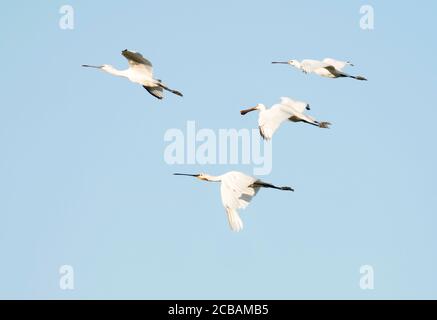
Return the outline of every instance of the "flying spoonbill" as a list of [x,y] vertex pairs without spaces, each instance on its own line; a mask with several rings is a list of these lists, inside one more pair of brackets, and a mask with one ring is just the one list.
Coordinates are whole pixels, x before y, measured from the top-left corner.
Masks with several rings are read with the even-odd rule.
[[229,224],[232,230],[237,232],[243,229],[243,223],[237,210],[246,208],[250,202],[252,198],[256,195],[260,188],[271,188],[288,191],[294,191],[294,189],[287,187],[279,187],[262,181],[258,179],[236,171],[231,171],[219,176],[212,176],[204,173],[194,174],[174,173],[174,175],[189,176],[195,177],[201,180],[216,182],[221,182],[220,190],[221,192],[222,203],[226,211]]
[[304,114],[304,110],[310,110],[309,104],[305,102],[297,101],[287,97],[281,97],[281,102],[274,105],[268,110],[264,104],[258,104],[254,107],[240,111],[241,115],[243,115],[256,110],[260,111],[258,121],[260,134],[264,140],[270,140],[275,132],[283,122],[288,120],[294,122],[302,122],[322,128],[329,128],[330,122],[319,122],[310,116]]
[[296,60],[281,61],[277,62],[271,62],[274,64],[287,64],[295,67],[305,73],[314,73],[318,75],[323,77],[334,78],[347,77],[352,78],[358,80],[367,81],[366,77],[358,76],[353,76],[346,73],[342,71],[344,67],[348,65],[353,67],[353,64],[348,61],[340,61],[330,58],[326,58],[322,61],[314,60],[307,59],[300,62]]
[[100,66],[82,65],[84,67],[98,68],[99,69],[113,75],[128,78],[132,82],[142,85],[150,94],[159,99],[163,99],[163,89],[182,97],[182,93],[176,90],[170,89],[159,80],[153,79],[153,68],[151,62],[143,57],[140,53],[124,49],[121,54],[128,60],[129,68],[125,70],[116,70],[113,66],[105,64]]

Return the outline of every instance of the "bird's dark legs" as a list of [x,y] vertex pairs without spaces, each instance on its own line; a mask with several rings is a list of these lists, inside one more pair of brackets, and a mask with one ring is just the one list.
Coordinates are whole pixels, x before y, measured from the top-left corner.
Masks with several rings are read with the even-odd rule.
[[314,123],[309,121],[304,120],[301,120],[302,122],[315,126],[317,126],[318,128],[319,124],[318,122]]
[[332,124],[329,122],[320,122],[319,125],[320,128],[328,128],[329,130],[329,126]]
[[166,90],[174,94],[182,97],[183,95],[182,93],[176,90],[171,89],[164,85],[165,84],[159,83],[158,84],[159,86],[165,90]]
[[255,187],[259,187],[270,188],[287,191],[294,191],[294,189],[286,186],[280,187],[276,186],[272,184],[260,181],[257,181],[250,186]]
[[359,76],[350,76],[351,78],[362,81],[368,81],[365,77]]
[[305,121],[307,120],[302,120],[302,122],[318,127],[323,128],[329,128],[329,124],[330,125],[332,124],[329,122],[319,122],[317,121],[313,123],[314,122]]
[[347,77],[362,81],[366,81],[368,80],[364,77],[360,76],[347,75],[349,74],[341,73],[343,74],[338,74],[338,77]]

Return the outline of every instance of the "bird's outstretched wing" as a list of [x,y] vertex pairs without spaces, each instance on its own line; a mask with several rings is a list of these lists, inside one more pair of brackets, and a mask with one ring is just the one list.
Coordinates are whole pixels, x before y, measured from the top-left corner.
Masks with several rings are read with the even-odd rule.
[[329,65],[324,62],[316,60],[306,59],[301,61],[301,69],[306,73],[311,73],[320,68],[324,68]]
[[163,88],[159,87],[149,87],[143,86],[150,94],[157,98],[161,100],[164,96],[163,92]]
[[304,102],[292,100],[291,98],[285,97],[281,97],[281,103],[273,105],[270,109],[260,113],[258,122],[259,126],[259,130],[262,138],[266,140],[270,140],[275,132],[280,126],[283,122],[288,120],[291,117],[298,115],[303,114],[304,110],[308,107],[308,104]]
[[233,231],[239,231],[243,229],[243,223],[237,210],[246,208],[259,189],[259,187],[251,186],[258,180],[240,172],[232,171],[222,176],[221,183],[221,196],[223,205],[226,209],[229,225]]
[[288,97],[281,97],[281,102],[279,103],[285,107],[285,108],[289,107],[296,111],[300,113],[302,113],[307,109],[309,108],[309,104],[305,102],[294,100]]
[[140,53],[132,51],[126,49],[122,51],[122,54],[128,61],[130,68],[135,69],[141,70],[143,72],[147,72],[147,73],[151,78],[153,75],[153,68],[152,63],[141,55]]
[[294,114],[292,110],[285,108],[280,104],[276,104],[269,109],[263,112],[260,112],[258,122],[260,134],[264,140],[271,140],[273,135],[280,125]]
[[348,61],[341,61],[330,58],[326,58],[322,61],[325,63],[329,65],[330,65],[334,66],[337,70],[342,71],[343,68],[347,65],[353,66],[353,64]]
[[308,109],[309,107],[308,103],[291,99],[292,98],[285,97],[281,97],[281,108],[289,114],[292,116],[288,119],[295,122],[300,121],[305,121],[313,124],[317,124],[317,121],[315,119],[308,115],[304,114],[305,109]]
[[321,69],[325,69],[330,73],[335,76],[342,76],[343,72],[342,74],[341,67],[340,69],[335,66],[341,66],[342,62],[333,60],[334,59],[331,59],[327,60],[334,63],[329,63],[325,62],[326,58],[324,61],[310,60],[303,60],[301,64],[301,69],[306,73],[313,73],[313,72],[317,73],[317,70]]
[[260,113],[258,121],[260,136],[265,140],[271,140],[274,133],[279,128],[282,123],[292,116],[292,113],[288,112],[282,109],[280,103],[271,107],[270,109]]

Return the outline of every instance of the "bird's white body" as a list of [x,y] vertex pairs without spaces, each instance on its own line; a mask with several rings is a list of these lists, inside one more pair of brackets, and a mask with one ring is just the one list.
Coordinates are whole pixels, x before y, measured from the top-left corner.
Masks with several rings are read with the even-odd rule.
[[123,77],[126,78],[132,82],[138,84],[149,87],[156,87],[158,86],[158,82],[149,74],[137,69],[138,68],[131,68],[124,70],[118,70],[108,65],[103,65],[101,69],[106,72],[115,76]]
[[240,209],[245,209],[249,204],[252,199],[257,193],[261,187],[280,189],[280,190],[295,191],[291,188],[287,187],[278,187],[237,171],[231,171],[219,176],[213,176],[206,174],[200,174],[196,175],[188,174],[175,174],[178,175],[184,175],[193,176],[201,180],[216,182],[221,182],[220,189],[222,203],[226,211],[229,224],[232,230],[237,232],[243,229],[243,222],[238,211]]
[[327,69],[325,68],[326,66],[325,64],[315,60],[303,60],[301,63],[301,70],[306,73],[313,73],[323,77],[333,78],[337,77],[336,73],[331,72]]
[[131,82],[142,85],[149,93],[159,99],[163,99],[163,90],[169,91],[177,95],[182,96],[182,95],[179,91],[173,90],[164,85],[161,81],[153,78],[153,67],[150,61],[146,59],[139,53],[132,51],[128,51],[127,49],[122,51],[122,55],[128,60],[129,68],[124,70],[119,70],[110,65],[95,66],[83,65],[85,67],[91,67],[100,69],[103,71],[115,76],[124,77],[130,80]]
[[341,61],[330,58],[326,58],[321,61],[317,60],[307,59],[301,61],[295,60],[291,60],[283,62],[272,62],[275,63],[288,64],[300,70],[305,73],[313,73],[323,77],[331,78],[335,78],[346,77],[353,78],[359,80],[368,80],[361,76],[353,76],[348,74],[343,71],[344,67],[348,65],[353,67],[353,64],[347,61]]
[[259,110],[258,125],[261,136],[266,140],[270,140],[275,132],[284,121],[303,122],[327,129],[330,124],[329,122],[319,122],[309,115],[304,114],[305,110],[309,108],[309,104],[301,101],[297,101],[287,97],[281,97],[281,102],[272,106],[269,110],[265,105],[261,104],[249,109],[240,111],[242,115],[252,111]]
[[146,86],[158,86],[157,83],[159,83],[155,80],[149,75],[148,74],[136,69],[128,69],[126,73],[126,76],[131,82],[140,84]]
[[300,64],[300,68],[303,72],[308,73],[314,73],[322,77],[335,78],[339,77],[342,72],[342,70],[346,65],[351,64],[348,62],[340,61],[329,58],[327,58],[322,61],[307,59],[303,60]]

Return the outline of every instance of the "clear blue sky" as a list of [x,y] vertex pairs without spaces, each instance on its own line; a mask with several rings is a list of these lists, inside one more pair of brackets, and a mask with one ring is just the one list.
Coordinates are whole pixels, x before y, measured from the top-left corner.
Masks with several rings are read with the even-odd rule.
[[[262,299],[319,298],[437,298],[436,171],[436,81],[435,2],[415,3],[344,1],[127,1],[116,3],[105,1],[16,1],[1,5],[0,34],[2,62],[0,116],[0,298],[187,298],[258,298]],[[230,232],[219,196],[219,185],[171,176],[174,171],[221,173],[234,169],[252,173],[249,165],[170,166],[164,162],[164,134],[168,128],[184,128],[188,119],[205,128],[256,128],[256,115],[239,116],[240,107],[259,103],[274,104],[282,95],[310,102],[314,116],[333,123],[331,130],[319,130],[310,126],[289,124],[279,130],[273,141],[273,171],[265,180],[295,187],[295,194],[262,190],[242,215],[246,229],[239,234]],[[154,63],[157,76],[185,94],[184,99],[170,94],[161,102],[126,80],[79,67],[83,64],[109,64],[123,68],[126,63],[119,51],[127,48],[140,51]],[[368,76],[368,83],[345,79],[326,79],[301,73],[289,67],[269,64],[276,59],[326,58],[352,60],[356,66],[348,71]],[[359,288],[359,266],[370,263],[375,269],[375,290],[366,292]],[[58,268],[66,263],[75,269],[75,291],[60,291]],[[61,30],[58,26],[60,6],[67,3],[75,8],[75,30]],[[375,30],[365,32],[359,26],[361,4],[373,4],[375,11]]]

